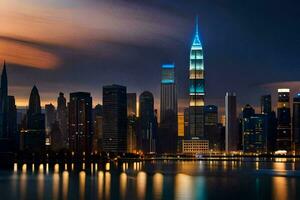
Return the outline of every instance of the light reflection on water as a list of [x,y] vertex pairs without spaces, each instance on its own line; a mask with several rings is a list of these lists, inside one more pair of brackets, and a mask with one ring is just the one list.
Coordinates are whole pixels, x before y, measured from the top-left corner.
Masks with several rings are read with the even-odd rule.
[[108,200],[111,199],[129,200],[143,200],[147,199],[160,200],[165,199],[172,200],[207,199],[234,198],[236,193],[243,196],[243,199],[253,199],[257,198],[266,199],[281,199],[279,200],[297,199],[297,193],[295,192],[300,185],[300,167],[299,162],[286,162],[286,160],[280,160],[277,162],[263,162],[254,160],[253,162],[233,161],[191,161],[164,161],[112,163],[57,164],[59,163],[52,164],[48,163],[42,164],[14,164],[11,171],[5,171],[0,174],[0,179],[3,183],[0,182],[0,192],[9,194],[7,199],[98,199]]

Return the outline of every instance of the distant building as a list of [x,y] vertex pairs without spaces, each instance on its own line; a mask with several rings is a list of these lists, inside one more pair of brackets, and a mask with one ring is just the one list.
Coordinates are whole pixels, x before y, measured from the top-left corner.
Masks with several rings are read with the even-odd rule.
[[1,76],[1,80],[0,99],[0,141],[1,143],[1,139],[8,139],[9,135],[8,130],[8,126],[7,122],[8,118],[8,82],[7,77],[6,66],[5,61],[3,67],[3,68]]
[[8,96],[8,84],[6,68],[6,64],[4,61],[1,77],[0,98],[0,153],[3,152],[16,152],[18,149],[19,139],[17,131],[17,112],[15,102],[15,100],[13,96]]
[[277,150],[285,150],[289,152],[291,151],[292,142],[291,127],[291,122],[290,101],[290,90],[288,89],[278,89],[278,93],[277,114],[278,119],[277,134]]
[[49,135],[50,135],[50,134],[52,123],[53,125],[56,120],[56,111],[54,105],[50,103],[51,104],[46,104],[45,107],[45,112],[46,128],[46,134]]
[[189,137],[189,108],[184,108],[184,139],[188,139]]
[[93,126],[92,115],[92,98],[90,93],[84,92],[77,92],[73,93],[70,93],[70,100],[68,104],[69,128],[69,146],[71,151],[75,153],[76,156],[89,155],[92,149]]
[[272,110],[272,106],[271,95],[264,95],[262,96],[261,97],[261,111],[262,115],[264,113],[271,113]]
[[272,109],[272,102],[271,95],[263,95],[261,98],[261,114],[264,115],[264,136],[265,134],[267,138],[266,139],[267,153],[271,153],[275,151],[276,150],[276,146],[277,128],[277,121],[276,114]]
[[128,118],[127,135],[127,151],[130,153],[136,153],[137,151],[137,136],[138,120],[136,116],[134,115],[129,115]]
[[236,151],[238,150],[238,138],[239,138],[238,134],[237,115],[237,110],[236,112],[237,106],[236,101],[236,97],[235,93],[226,93],[225,100],[225,119],[226,123],[225,130],[225,149],[227,152]]
[[164,121],[168,120],[167,115],[169,115],[171,111],[173,115],[177,115],[177,93],[176,89],[175,72],[175,65],[173,64],[163,64],[161,70],[161,86],[160,107],[160,122],[164,124]]
[[157,137],[157,151],[160,153],[177,153],[178,124],[177,113],[177,96],[175,76],[175,68],[174,64],[163,64],[161,70],[161,85],[160,108],[160,122],[159,133]]
[[127,100],[126,87],[118,85],[103,86],[103,145],[104,151],[109,152],[127,152]]
[[152,93],[148,91],[144,91],[139,97],[139,123],[138,144],[138,149],[145,153],[154,152],[156,152],[157,125],[154,108],[154,99]]
[[294,96],[293,103],[293,137],[294,149],[297,155],[299,155],[300,153],[300,94],[296,94],[298,95],[295,97]]
[[68,141],[68,111],[67,107],[66,98],[64,97],[64,93],[60,92],[58,97],[57,100],[57,110],[56,114],[57,114],[56,118],[59,124],[60,133],[62,134],[63,144],[64,142],[64,147],[67,147]]
[[137,100],[136,102],[137,98],[136,93],[127,93],[127,116],[136,116],[137,114]]
[[97,104],[93,110],[93,115],[94,127],[93,144],[93,152],[99,152],[103,151],[103,106],[99,104]]
[[182,153],[187,154],[197,154],[208,153],[209,151],[209,144],[208,140],[183,140],[182,143]]
[[14,96],[8,96],[8,106],[7,121],[8,135],[9,133],[8,137],[10,140],[11,141],[10,144],[12,144],[12,148],[14,152],[18,151],[19,149],[19,136],[17,124],[17,110]]
[[130,153],[136,153],[137,151],[137,130],[138,126],[137,109],[136,111],[137,105],[137,98],[136,93],[127,93],[127,151]]
[[217,125],[218,121],[218,107],[214,105],[208,105],[204,107],[205,121],[205,126],[210,126]]
[[29,107],[27,111],[26,119],[26,123],[25,127],[21,130],[21,150],[28,152],[32,152],[39,153],[43,152],[45,149],[46,138],[45,137],[45,115],[41,113],[41,103],[39,94],[38,90],[36,86],[34,86],[31,91],[30,97],[29,100]]
[[220,125],[218,122],[218,107],[214,105],[208,105],[204,107],[205,123],[205,137],[209,142],[209,149],[215,151],[223,151],[224,149],[224,140],[223,142],[224,136],[224,128],[221,123]]
[[267,151],[267,136],[265,130],[265,122],[264,115],[262,114],[255,114],[255,110],[248,104],[243,108],[242,115],[242,142],[243,152],[246,153],[266,153]]

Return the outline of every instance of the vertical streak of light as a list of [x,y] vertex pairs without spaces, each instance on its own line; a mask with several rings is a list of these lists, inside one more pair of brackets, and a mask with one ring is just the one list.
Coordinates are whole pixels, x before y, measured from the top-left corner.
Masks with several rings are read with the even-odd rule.
[[111,182],[111,176],[110,172],[105,172],[105,199],[110,199]]
[[139,200],[141,200],[145,199],[146,187],[147,180],[147,176],[145,172],[139,172],[137,175],[137,196]]
[[160,173],[156,173],[153,177],[153,190],[155,198],[156,199],[160,200],[162,198],[163,184],[163,178],[164,178],[162,174]]
[[69,179],[69,173],[68,171],[64,171],[62,175],[63,179],[62,183],[63,185],[63,199],[68,199],[68,195]]
[[79,192],[80,200],[84,200],[85,198],[85,193],[86,179],[86,175],[85,171],[81,171],[79,174]]
[[98,199],[103,199],[103,190],[104,188],[103,189],[104,185],[103,186],[104,179],[104,175],[103,171],[99,171],[98,174]]
[[125,199],[126,197],[127,180],[127,177],[126,172],[125,174],[124,172],[120,174],[120,195],[121,199]]

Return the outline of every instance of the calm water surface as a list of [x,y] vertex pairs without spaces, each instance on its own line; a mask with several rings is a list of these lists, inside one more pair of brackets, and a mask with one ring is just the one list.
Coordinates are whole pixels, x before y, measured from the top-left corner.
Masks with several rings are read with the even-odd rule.
[[97,199],[106,200],[110,199],[119,200],[160,200],[164,199],[168,200],[217,199],[276,199],[281,200],[300,199],[300,161],[287,162],[283,159],[273,162],[239,161],[154,161],[114,163],[104,163],[82,164],[78,165],[72,164],[15,164],[13,170],[0,170],[0,199]]

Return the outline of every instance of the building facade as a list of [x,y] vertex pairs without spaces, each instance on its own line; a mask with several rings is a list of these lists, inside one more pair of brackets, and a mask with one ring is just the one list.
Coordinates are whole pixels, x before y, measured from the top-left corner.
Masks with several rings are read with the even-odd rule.
[[139,120],[138,141],[138,149],[143,152],[145,153],[156,152],[157,127],[157,123],[155,117],[154,104],[154,100],[153,95],[152,93],[148,91],[144,91],[139,97]]
[[58,97],[57,100],[57,107],[56,118],[58,122],[59,126],[60,132],[62,135],[63,143],[64,147],[67,147],[68,145],[68,112],[66,98],[64,97],[64,93],[60,92]]
[[284,89],[278,89],[278,93],[277,112],[278,123],[277,128],[277,150],[285,150],[290,153],[292,145],[291,123],[290,100],[290,89],[282,88]]
[[188,134],[189,139],[204,139],[204,98],[205,94],[204,79],[204,73],[203,52],[202,45],[199,37],[198,26],[198,20],[196,20],[196,27],[195,34],[192,46],[191,45],[190,55],[189,78],[189,94],[190,98],[189,105],[189,136]]
[[228,152],[237,151],[238,149],[239,138],[238,133],[237,114],[236,108],[237,110],[236,98],[236,94],[234,93],[228,93],[227,91],[225,98],[225,151]]
[[115,85],[103,86],[103,145],[104,151],[109,152],[127,152],[127,95],[125,86]]
[[293,144],[295,152],[298,156],[300,153],[300,94],[297,94],[297,96],[293,98],[293,124]]
[[70,94],[70,100],[68,104],[69,128],[69,147],[72,152],[77,156],[88,155],[91,153],[92,147],[93,128],[92,113],[92,98],[89,92],[75,92]]
[[127,93],[127,116],[137,116],[137,98],[136,93]]

